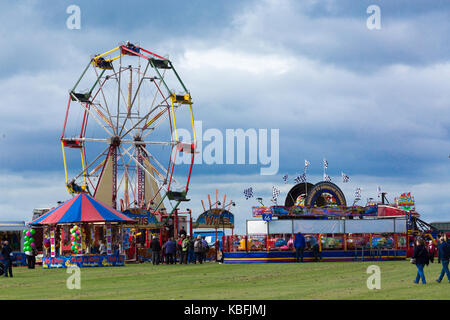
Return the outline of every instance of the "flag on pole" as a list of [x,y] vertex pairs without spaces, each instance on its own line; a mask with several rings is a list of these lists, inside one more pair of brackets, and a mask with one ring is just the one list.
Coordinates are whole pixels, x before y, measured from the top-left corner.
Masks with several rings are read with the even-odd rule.
[[324,169],[327,169],[328,167],[328,163],[326,159],[324,157],[323,161]]
[[279,194],[280,194],[280,190],[273,186],[272,189],[272,199],[275,203],[276,202]]
[[252,197],[253,197],[253,191],[251,186],[250,188],[244,189],[244,195],[246,199],[247,200]]
[[360,199],[361,197],[361,188],[357,187],[359,188],[356,188],[355,193],[355,198]]
[[283,179],[285,183],[286,184],[288,180],[288,174],[285,174],[283,177]]
[[304,166],[305,172],[308,167],[310,163],[309,161],[305,159],[305,168]]
[[349,177],[343,172],[341,172],[342,177],[343,181],[343,183],[347,183],[349,181]]
[[331,182],[331,180],[330,176],[328,176],[325,172],[324,175],[324,179],[323,177],[324,181]]
[[382,186],[378,186],[377,189],[378,196],[380,196],[382,192],[381,187]]

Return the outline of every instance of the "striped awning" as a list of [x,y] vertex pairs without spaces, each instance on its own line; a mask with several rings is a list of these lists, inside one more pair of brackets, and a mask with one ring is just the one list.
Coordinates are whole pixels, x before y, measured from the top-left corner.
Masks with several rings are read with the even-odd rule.
[[113,208],[104,204],[90,196],[84,193],[80,193],[72,199],[67,201],[36,219],[29,223],[29,225],[50,225],[68,223],[116,222],[135,223],[136,221],[130,218]]

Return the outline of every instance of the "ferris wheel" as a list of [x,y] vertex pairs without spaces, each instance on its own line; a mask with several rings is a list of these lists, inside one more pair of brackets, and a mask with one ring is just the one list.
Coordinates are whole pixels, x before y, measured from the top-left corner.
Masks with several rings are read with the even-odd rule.
[[[196,141],[191,96],[170,60],[130,42],[126,42],[109,51],[93,56],[70,92],[61,139],[67,190],[73,195],[82,192],[89,193],[95,198],[115,208],[123,210],[134,208],[150,210],[162,209],[167,201],[175,208],[186,198],[195,155]],[[183,127],[183,140],[178,134]],[[176,162],[177,157],[186,161]],[[174,207],[171,201],[177,202]]]

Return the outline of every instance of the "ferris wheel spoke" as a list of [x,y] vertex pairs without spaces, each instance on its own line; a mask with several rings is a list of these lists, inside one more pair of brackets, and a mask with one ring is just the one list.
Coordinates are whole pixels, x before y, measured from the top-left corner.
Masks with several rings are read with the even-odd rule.
[[[108,115],[109,120],[111,124],[111,126],[114,132],[115,135],[116,133],[114,129],[115,129],[112,125],[113,122],[111,114],[109,110],[108,105],[103,88],[103,87],[107,80],[107,78],[104,78],[106,79],[102,82],[100,83],[99,81],[99,91],[101,92],[103,99],[103,100],[105,104],[106,111]],[[96,68],[94,67],[95,72],[98,78],[98,73]]]
[[110,132],[102,123],[95,115],[95,113],[94,113],[81,102],[76,96],[71,93],[72,97],[74,97],[80,104],[88,113],[88,114],[92,116],[97,123],[108,133],[108,135],[112,137],[114,135],[110,133]]
[[148,175],[150,177],[157,183],[158,187],[163,188],[164,188],[166,192],[168,191],[167,189],[162,182],[157,180],[140,162],[133,156],[122,147],[121,147],[122,149],[137,165],[138,166],[145,171]]
[[[127,130],[124,134],[120,136],[122,138],[126,136],[135,128],[142,123],[145,119],[145,117],[142,118],[135,124],[134,125],[131,129]],[[155,107],[149,111],[146,115],[147,117],[156,110],[157,110],[158,106]]]
[[[132,109],[138,95],[143,81],[147,72],[148,68],[150,64],[150,60],[148,60],[143,76],[140,80],[136,91],[132,100],[128,105],[127,116],[123,122],[122,127],[118,135],[120,136],[122,133],[124,129],[126,123],[131,113],[131,109]],[[129,94],[129,98],[131,98],[131,91]]]
[[[109,148],[109,146],[108,146],[92,161],[88,164],[84,170],[83,170],[74,178],[75,180],[79,178],[80,176],[85,175],[88,173],[89,168],[100,159],[100,157],[104,156]],[[95,172],[87,174],[89,175],[89,176],[95,173]]]
[[[165,68],[162,74],[161,79],[159,79],[159,85],[156,83],[155,78],[152,82],[154,83],[158,90],[155,92],[152,103],[150,107],[151,110],[154,107],[158,93],[164,98],[163,102],[167,103],[166,104],[168,108],[169,106],[167,102],[167,98],[165,98],[160,89],[159,88],[164,78],[166,73],[166,69]],[[145,129],[144,126],[141,130],[141,135]],[[145,121],[147,123],[149,115],[147,115]],[[161,103],[157,104],[160,105],[161,105]]]

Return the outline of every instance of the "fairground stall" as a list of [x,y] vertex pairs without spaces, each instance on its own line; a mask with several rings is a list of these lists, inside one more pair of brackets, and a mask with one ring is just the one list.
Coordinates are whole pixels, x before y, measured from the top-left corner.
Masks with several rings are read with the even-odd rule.
[[123,226],[124,238],[124,248],[127,262],[139,262],[150,261],[151,256],[150,243],[153,236],[157,236],[160,240],[161,246],[167,241],[169,237],[175,237],[182,228],[190,235],[192,234],[192,218],[190,208],[186,212],[182,212],[177,209],[169,213],[161,209],[156,212],[151,212],[143,208],[129,208],[122,213],[136,221],[135,224]]
[[[2,221],[0,224],[0,242],[7,240],[13,251],[13,265],[26,265],[26,257],[23,251],[24,245],[24,236],[23,231],[28,229],[24,221]],[[0,256],[0,262],[4,263],[2,254]]]
[[[425,234],[417,226],[424,223],[419,218],[413,207],[406,209],[397,203],[392,205],[382,203],[371,203],[365,206],[347,206],[344,195],[337,185],[330,182],[321,182],[315,185],[309,184],[309,194],[305,196],[304,184],[297,185],[297,191],[289,193],[285,203],[291,206],[258,206],[252,208],[253,219],[246,222],[246,235],[229,236],[225,238],[224,263],[292,262],[296,261],[294,243],[295,235],[300,232],[305,236],[307,243],[304,255],[304,261],[315,261],[314,255],[308,243],[318,243],[322,261],[347,261],[392,260],[405,259],[410,251],[414,237],[418,232]],[[307,241],[313,237],[316,241]]]
[[136,221],[84,193],[80,193],[72,199],[51,210],[29,223],[30,226],[42,226],[44,237],[43,245],[44,249],[44,255],[42,259],[43,268],[63,268],[74,265],[81,267],[124,266],[125,258],[123,247],[123,239],[122,224],[134,224]]

